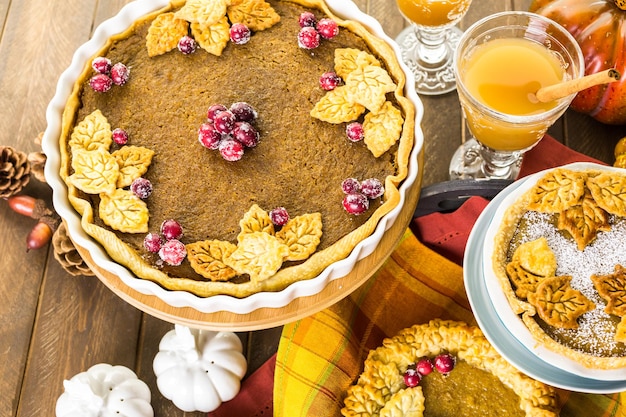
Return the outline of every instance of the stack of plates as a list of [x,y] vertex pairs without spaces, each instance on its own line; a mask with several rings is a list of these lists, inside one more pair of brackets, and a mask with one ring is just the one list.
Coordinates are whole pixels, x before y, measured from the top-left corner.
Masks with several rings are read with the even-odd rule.
[[[553,386],[574,391],[593,393],[612,393],[626,390],[626,369],[608,370],[600,370],[587,368],[561,355],[547,349],[536,342],[518,315],[513,312],[497,278],[492,270],[491,256],[493,252],[493,240],[505,211],[519,196],[532,187],[545,172],[541,172],[516,182],[506,188],[491,201],[476,222],[467,243],[464,260],[464,278],[466,289],[471,306],[477,321],[484,334],[498,352],[514,366],[524,373],[538,380]],[[594,169],[613,169],[595,164],[577,163],[563,167],[575,170]]]

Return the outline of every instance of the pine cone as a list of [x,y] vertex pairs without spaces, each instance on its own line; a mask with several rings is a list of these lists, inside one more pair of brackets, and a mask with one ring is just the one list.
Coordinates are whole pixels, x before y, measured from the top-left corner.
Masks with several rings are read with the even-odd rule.
[[7,146],[0,146],[0,198],[7,198],[20,192],[28,183],[30,179],[30,174],[31,168],[27,156],[24,152],[18,151],[11,147]]
[[55,258],[68,273],[74,276],[82,275],[85,276],[94,276],[94,274],[91,270],[85,263],[67,234],[65,223],[61,222],[61,223],[53,235],[52,240]]

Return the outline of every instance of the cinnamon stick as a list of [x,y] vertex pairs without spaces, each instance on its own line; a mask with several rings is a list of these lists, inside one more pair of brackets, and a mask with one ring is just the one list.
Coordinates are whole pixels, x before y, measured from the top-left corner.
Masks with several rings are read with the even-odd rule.
[[544,103],[559,99],[597,85],[610,83],[619,80],[621,76],[620,72],[614,69],[609,69],[597,73],[588,75],[580,78],[571,80],[561,83],[541,88],[536,92],[535,97],[538,101]]

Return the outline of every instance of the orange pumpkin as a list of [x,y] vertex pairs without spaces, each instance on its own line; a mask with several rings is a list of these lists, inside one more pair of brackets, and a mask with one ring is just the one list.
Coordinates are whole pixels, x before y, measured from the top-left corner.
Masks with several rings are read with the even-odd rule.
[[585,74],[592,74],[611,68],[618,70],[623,75],[619,81],[586,89],[578,94],[570,106],[575,110],[590,115],[602,123],[619,125],[626,123],[626,0],[533,0],[529,10],[552,19],[562,25],[575,37],[581,48],[585,59]]

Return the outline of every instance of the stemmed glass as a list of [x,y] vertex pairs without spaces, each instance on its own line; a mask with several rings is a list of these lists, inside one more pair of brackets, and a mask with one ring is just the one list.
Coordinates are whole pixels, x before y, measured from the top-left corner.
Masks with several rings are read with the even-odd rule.
[[454,67],[457,81],[457,90],[467,125],[473,137],[458,149],[452,159],[450,166],[450,179],[477,178],[513,179],[518,175],[523,154],[539,142],[547,130],[565,111],[575,96],[571,94],[566,97],[542,103],[535,94],[541,88],[584,76],[584,59],[580,47],[570,33],[554,21],[536,14],[525,12],[508,11],[491,15],[477,22],[465,31],[460,40],[456,51]]
[[471,0],[396,0],[400,12],[411,25],[401,32],[396,40],[400,47],[403,60],[413,73],[416,81],[415,86],[418,93],[426,95],[438,95],[453,91],[456,87],[453,65],[453,56],[462,31],[455,26],[465,14],[470,6]]

